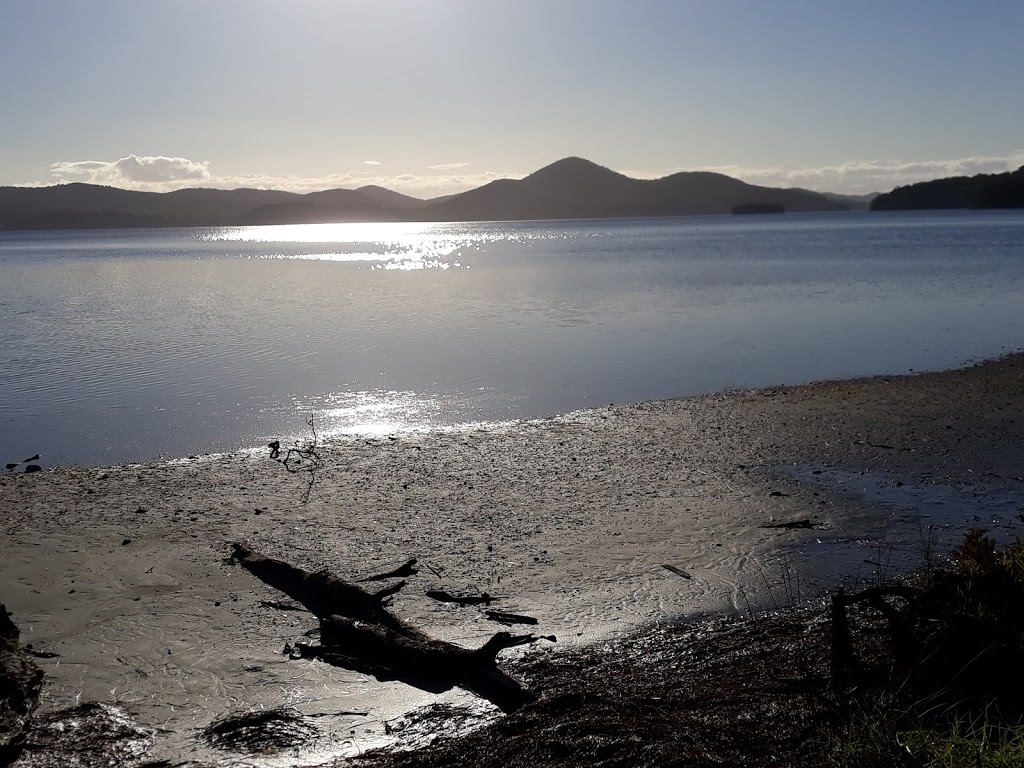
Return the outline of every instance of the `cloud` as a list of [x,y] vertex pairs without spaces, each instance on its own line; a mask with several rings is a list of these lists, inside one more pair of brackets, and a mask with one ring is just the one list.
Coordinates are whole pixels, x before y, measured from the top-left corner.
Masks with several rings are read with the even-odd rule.
[[[210,171],[210,162],[200,162],[178,157],[129,155],[114,161],[85,160],[56,162],[50,166],[50,175],[55,182],[85,182],[130,189],[160,192],[198,186],[226,189],[244,188],[273,189],[302,193],[338,188],[354,188],[367,185],[377,185],[420,198],[428,198],[456,193],[481,186],[499,178],[520,178],[526,174],[488,172],[469,174],[461,173],[387,174],[378,169],[384,164],[372,160],[364,161],[358,170],[315,177],[261,174],[245,174],[219,177]],[[454,163],[433,167],[435,171],[458,171],[470,163]],[[22,186],[35,186],[34,181]]]
[[464,168],[472,164],[469,162],[457,162],[453,163],[442,164],[427,166],[428,170],[442,171],[457,170]]
[[[1005,156],[972,156],[960,158],[918,161],[882,160],[853,160],[824,166],[755,166],[733,165],[706,166],[686,169],[678,168],[667,173],[672,173],[681,170],[701,170],[719,172],[757,185],[777,187],[800,187],[814,190],[858,194],[888,191],[897,186],[949,176],[969,176],[981,173],[1001,173],[1024,165],[1024,149]],[[665,172],[654,173],[636,173],[639,178],[651,178],[665,176]]]
[[50,168],[51,175],[65,181],[82,181],[91,183],[130,188],[145,188],[151,185],[161,185],[200,186],[212,179],[208,162],[198,162],[179,157],[155,156],[139,156],[132,154],[114,161],[98,161],[94,160],[53,163]]

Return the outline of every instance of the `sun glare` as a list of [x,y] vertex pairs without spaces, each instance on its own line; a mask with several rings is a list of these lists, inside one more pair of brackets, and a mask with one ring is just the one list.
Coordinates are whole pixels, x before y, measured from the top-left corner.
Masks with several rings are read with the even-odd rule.
[[324,223],[222,228],[202,233],[199,237],[208,242],[236,242],[264,246],[275,244],[277,248],[260,247],[258,258],[350,262],[367,262],[371,269],[402,270],[441,269],[469,267],[460,260],[461,253],[479,239],[433,223],[384,222],[380,223]]
[[400,242],[425,234],[437,226],[433,224],[402,222],[328,223],[275,225],[232,228],[220,230],[208,239],[248,242],[337,243]]

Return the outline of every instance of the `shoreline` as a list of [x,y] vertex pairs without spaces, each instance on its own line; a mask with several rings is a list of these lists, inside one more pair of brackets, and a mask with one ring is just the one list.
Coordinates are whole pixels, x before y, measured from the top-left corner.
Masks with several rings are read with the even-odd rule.
[[[946,503],[965,484],[1020,499],[1024,469],[1024,355],[1019,353],[951,371],[847,380],[616,406],[497,428],[334,440],[323,448],[324,466],[308,504],[301,504],[302,482],[258,452],[105,468],[73,467],[0,477],[0,504],[6,512],[0,543],[9,555],[0,566],[7,604],[28,643],[61,656],[40,663],[47,675],[43,711],[59,709],[79,697],[122,706],[140,722],[172,731],[155,746],[154,757],[211,759],[190,730],[247,708],[299,703],[302,712],[369,711],[367,718],[341,718],[327,740],[344,753],[349,738],[361,749],[385,742],[382,722],[433,701],[472,702],[461,693],[435,697],[403,686],[308,662],[285,662],[279,650],[312,626],[309,616],[267,609],[276,594],[223,563],[230,540],[248,539],[269,553],[312,569],[323,567],[350,578],[388,570],[414,556],[427,566],[396,598],[394,611],[437,637],[472,646],[499,628],[473,610],[432,603],[424,590],[485,591],[503,598],[496,607],[537,617],[539,633],[559,636],[555,650],[613,637],[643,625],[717,613],[747,613],[746,602],[767,604],[779,567],[800,568],[809,594],[835,584],[835,569],[877,546],[915,547],[914,541],[886,542],[886,532],[908,538],[914,522],[909,506],[854,492],[849,479],[868,477],[876,490],[923,488]],[[806,518],[811,529],[781,530],[761,526]],[[940,524],[957,533],[971,522],[947,516]],[[687,573],[688,580],[662,567],[667,563]]]
[[[761,393],[824,387],[843,384],[858,384],[951,373],[1024,356],[1024,346],[1004,348],[1000,353],[967,356],[938,368],[910,369],[904,372],[863,374],[816,379],[793,383],[774,383],[752,386],[726,387],[680,395],[601,405],[590,405],[550,414],[511,418],[477,419],[463,421],[397,425],[392,431],[348,429],[321,438],[321,445],[336,443],[341,444],[351,441],[369,441],[437,434],[458,434],[476,431],[500,431],[577,417],[616,408],[639,409],[709,398],[734,397]],[[242,456],[258,456],[266,452],[266,444],[254,445],[180,455],[165,453],[140,459],[127,459],[110,463],[76,462],[41,466],[44,470],[135,469],[200,461],[214,461]],[[0,479],[19,473],[30,460],[25,460],[0,471]],[[294,446],[308,440],[308,425],[303,433],[293,431],[286,436]]]

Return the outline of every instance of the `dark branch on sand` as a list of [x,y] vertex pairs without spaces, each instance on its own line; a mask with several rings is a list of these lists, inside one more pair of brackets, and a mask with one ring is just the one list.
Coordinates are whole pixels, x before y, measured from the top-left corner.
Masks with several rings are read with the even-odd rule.
[[297,473],[301,472],[309,474],[307,486],[302,499],[303,504],[308,503],[314,486],[317,480],[317,472],[324,467],[324,462],[318,452],[318,438],[314,416],[311,412],[306,422],[312,433],[312,440],[304,446],[297,445],[286,449],[284,457],[282,459],[280,441],[275,440],[267,445],[271,452],[270,458],[280,463],[289,473]]
[[454,595],[442,590],[430,590],[425,593],[427,597],[439,602],[456,604],[461,605],[488,605],[493,601],[499,599],[490,595],[486,592],[474,595]]
[[298,644],[292,647],[296,657],[315,658],[342,667],[372,674],[382,680],[397,679],[430,692],[440,692],[459,686],[487,699],[506,712],[513,711],[534,698],[533,694],[497,667],[496,656],[504,649],[535,642],[538,637],[499,632],[480,648],[471,650],[432,637],[388,612],[386,605],[388,598],[402,588],[405,582],[374,592],[369,592],[326,571],[310,572],[256,552],[244,543],[234,543],[232,558],[262,581],[301,603],[320,619],[321,646]]
[[358,580],[358,583],[365,583],[365,582],[386,580],[392,578],[406,578],[414,575],[418,573],[418,569],[414,567],[418,560],[414,558],[409,560],[394,570],[384,573],[374,575]]

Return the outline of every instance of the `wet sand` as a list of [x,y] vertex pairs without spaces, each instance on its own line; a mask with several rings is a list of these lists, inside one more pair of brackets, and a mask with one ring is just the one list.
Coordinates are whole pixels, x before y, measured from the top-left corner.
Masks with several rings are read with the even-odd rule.
[[[294,706],[305,714],[329,715],[318,722],[325,737],[302,761],[359,751],[387,741],[384,721],[439,697],[312,662],[287,661],[280,649],[316,625],[311,615],[264,606],[282,597],[226,561],[229,541],[244,539],[267,554],[353,578],[386,571],[415,556],[422,568],[395,600],[393,611],[439,637],[475,646],[499,628],[477,610],[434,603],[424,591],[485,591],[502,599],[493,607],[537,617],[539,633],[557,635],[560,647],[616,635],[645,624],[723,611],[740,612],[794,597],[793,572],[803,597],[874,566],[862,564],[875,551],[911,558],[916,528],[931,523],[954,536],[970,525],[1001,524],[1024,504],[1024,357],[1017,355],[956,371],[769,389],[598,409],[537,421],[438,433],[333,440],[319,451],[325,463],[305,504],[305,476],[288,474],[263,451],[103,469],[68,468],[0,475],[0,595],[22,630],[23,641],[60,656],[38,660],[48,676],[43,708],[50,711],[89,700],[117,704],[146,726],[161,728],[151,757],[215,759],[197,731],[218,717],[256,707]],[[933,502],[925,516],[903,489],[920,489]],[[792,530],[763,527],[774,522],[807,519],[812,528]],[[439,700],[466,703],[469,696],[454,691]]]

